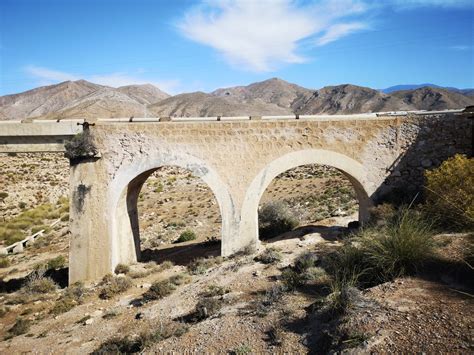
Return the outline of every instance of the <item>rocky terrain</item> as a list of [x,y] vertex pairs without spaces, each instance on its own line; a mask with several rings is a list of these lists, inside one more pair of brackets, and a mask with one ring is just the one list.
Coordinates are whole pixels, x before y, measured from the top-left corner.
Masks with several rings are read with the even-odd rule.
[[281,115],[290,114],[345,114],[405,110],[437,110],[461,108],[474,104],[474,99],[470,90],[458,91],[435,87],[424,87],[411,90],[393,91],[388,94],[369,88],[348,84],[325,87],[317,90],[304,88],[277,78],[242,86],[218,89],[210,93],[196,92],[170,96],[152,85],[132,85],[115,88],[94,84],[83,80],[69,81],[54,85],[42,87],[22,93],[0,97],[0,120],[8,120],[34,118],[54,119],[69,118],[168,116],[186,117],[195,116]]

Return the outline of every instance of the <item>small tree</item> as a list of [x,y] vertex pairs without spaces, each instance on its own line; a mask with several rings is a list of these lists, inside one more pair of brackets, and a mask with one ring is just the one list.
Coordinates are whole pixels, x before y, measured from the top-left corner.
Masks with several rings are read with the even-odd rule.
[[436,218],[438,222],[444,225],[462,229],[474,228],[474,159],[461,155],[456,155],[445,161],[438,168],[425,172],[426,180],[426,208],[429,213]]

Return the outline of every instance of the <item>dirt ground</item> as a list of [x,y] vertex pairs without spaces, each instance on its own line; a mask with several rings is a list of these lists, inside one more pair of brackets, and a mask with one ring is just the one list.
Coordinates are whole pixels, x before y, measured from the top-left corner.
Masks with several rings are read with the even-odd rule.
[[[267,265],[254,260],[255,255],[241,255],[226,259],[219,258],[219,241],[205,242],[208,238],[219,235],[220,216],[213,195],[199,180],[178,169],[159,169],[145,184],[139,204],[142,245],[145,261],[131,266],[132,287],[108,299],[101,299],[99,295],[103,286],[94,284],[75,307],[64,313],[51,313],[55,306],[66,294],[67,268],[60,268],[46,275],[59,283],[55,291],[37,294],[25,293],[28,276],[36,266],[60,255],[68,256],[68,235],[67,222],[61,223],[40,242],[22,253],[8,257],[11,265],[0,270],[0,353],[11,354],[30,353],[79,354],[90,353],[112,337],[127,337],[133,340],[149,330],[158,330],[171,336],[148,343],[143,353],[313,353],[327,353],[324,339],[331,338],[339,328],[350,329],[339,344],[349,353],[470,353],[474,351],[473,291],[458,283],[460,279],[474,276],[446,272],[443,265],[433,265],[431,273],[408,278],[402,278],[354,293],[352,310],[341,319],[322,320],[315,311],[319,296],[313,287],[302,287],[290,292],[284,292],[267,304],[267,300],[283,282],[282,273],[301,253],[312,252],[321,256],[340,247],[347,233],[347,224],[356,219],[356,204],[348,184],[336,172],[322,168],[293,170],[275,180],[262,198],[262,204],[275,200],[286,201],[300,217],[300,228],[261,243],[259,254],[270,248],[280,249],[282,260]],[[466,235],[439,235],[440,252],[447,264],[458,264]],[[171,294],[160,299],[143,302],[143,296],[154,282],[167,279],[174,275],[182,275],[186,281],[176,287]],[[205,293],[217,288],[223,292],[215,297],[221,308],[205,319],[195,321],[191,316]],[[26,199],[27,178],[4,179],[8,191],[15,191],[5,200],[4,207],[17,205],[13,195],[22,200]],[[193,274],[189,269],[191,261],[200,256],[208,256],[213,264],[201,273]],[[28,320],[30,325],[23,334],[12,336],[11,329],[18,319]],[[185,243],[173,243],[186,228],[194,231],[198,239]],[[15,156],[6,163],[1,157],[0,177],[5,170],[18,172]],[[16,208],[3,208],[2,216],[7,219],[19,212]],[[46,195],[52,202],[64,193],[60,191]],[[56,160],[36,162],[45,169]],[[165,261],[172,261],[174,265],[169,268],[159,267]],[[31,200],[32,206],[45,201]],[[32,177],[34,189],[38,180]]]

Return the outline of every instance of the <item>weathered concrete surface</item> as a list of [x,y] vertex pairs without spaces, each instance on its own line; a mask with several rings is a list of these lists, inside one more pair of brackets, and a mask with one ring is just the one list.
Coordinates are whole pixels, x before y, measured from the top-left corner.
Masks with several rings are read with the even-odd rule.
[[128,123],[98,122],[89,129],[93,142],[101,155],[101,159],[89,159],[71,167],[71,232],[69,281],[96,281],[113,270],[117,264],[135,262],[139,256],[139,232],[136,203],[140,189],[148,176],[160,166],[173,165],[188,169],[207,183],[218,201],[222,218],[222,255],[226,256],[258,243],[257,209],[261,195],[274,177],[291,168],[306,164],[324,164],[336,167],[349,177],[357,193],[360,207],[360,220],[368,217],[368,208],[373,200],[397,187],[419,188],[425,167],[434,166],[450,155],[470,152],[472,121],[460,116],[444,113],[427,116],[408,116],[317,118],[277,120],[268,119],[237,121],[168,122]]
[[30,122],[8,121],[0,121],[0,153],[21,152],[60,152],[64,151],[64,143],[78,133],[82,132],[82,126],[80,125],[84,120],[64,120],[59,123],[55,121],[35,121]]

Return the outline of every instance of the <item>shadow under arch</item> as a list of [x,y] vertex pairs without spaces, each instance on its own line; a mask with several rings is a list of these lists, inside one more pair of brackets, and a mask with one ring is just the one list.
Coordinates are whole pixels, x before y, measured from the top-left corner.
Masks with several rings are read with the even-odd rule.
[[231,218],[234,210],[232,198],[227,187],[213,168],[206,162],[189,154],[162,153],[152,156],[147,156],[134,160],[130,165],[120,168],[108,189],[108,211],[111,258],[110,263],[112,271],[118,263],[130,264],[140,260],[140,242],[138,218],[137,203],[140,191],[147,178],[156,170],[164,166],[173,166],[187,169],[195,176],[201,178],[209,187],[213,193],[218,203],[222,221],[221,231],[222,243],[231,236]]
[[314,149],[308,149],[288,153],[268,163],[258,174],[251,183],[246,193],[241,212],[242,214],[242,221],[239,233],[240,238],[246,238],[247,245],[255,245],[259,241],[258,230],[258,208],[262,195],[274,178],[286,171],[300,166],[313,164],[326,165],[336,168],[346,176],[354,187],[359,204],[359,221],[364,222],[369,218],[369,207],[373,204],[369,196],[375,189],[369,182],[365,167],[359,162],[343,154],[328,150]]

